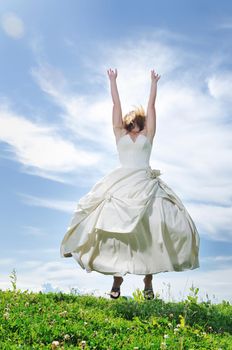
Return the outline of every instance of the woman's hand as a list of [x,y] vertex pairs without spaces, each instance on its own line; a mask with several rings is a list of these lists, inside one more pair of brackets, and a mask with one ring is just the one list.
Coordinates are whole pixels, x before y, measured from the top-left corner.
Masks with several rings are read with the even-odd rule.
[[[147,118],[149,114],[150,115],[154,115],[151,117],[146,119],[149,120],[149,119],[154,120],[155,118],[155,111],[154,109],[157,92],[157,83],[160,78],[160,75],[156,74],[154,70],[151,70],[151,83],[150,94],[148,103],[147,114]],[[151,127],[150,128],[151,130]]]
[[[111,69],[107,70],[107,71],[110,82],[111,93],[114,106],[114,110],[116,105],[117,107],[118,115],[119,113],[121,118],[121,105],[118,91],[116,79],[117,77],[117,69],[114,70]],[[114,111],[113,114],[115,114]]]
[[156,74],[154,70],[151,70],[151,78],[152,82],[156,82],[157,83],[161,76],[157,74]]
[[117,69],[115,69],[115,73],[112,69],[108,69],[110,70],[107,70],[108,76],[110,80],[110,81],[115,80],[116,80],[117,76]]

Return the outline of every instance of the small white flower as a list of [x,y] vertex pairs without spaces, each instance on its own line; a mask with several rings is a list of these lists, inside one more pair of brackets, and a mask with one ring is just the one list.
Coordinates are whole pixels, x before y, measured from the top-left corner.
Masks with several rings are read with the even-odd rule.
[[9,312],[5,312],[3,315],[4,320],[5,319],[9,319]]
[[167,334],[165,334],[164,337],[166,339],[170,336]]
[[56,340],[52,342],[52,350],[55,349],[59,346],[59,341],[56,341]]
[[84,349],[86,345],[86,341],[81,341],[82,350],[83,349]]

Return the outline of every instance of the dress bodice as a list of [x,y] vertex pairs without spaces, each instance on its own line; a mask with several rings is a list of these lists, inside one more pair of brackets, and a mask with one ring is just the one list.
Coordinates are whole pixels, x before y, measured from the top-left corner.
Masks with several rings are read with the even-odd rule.
[[129,134],[125,134],[118,140],[117,144],[117,148],[120,162],[122,167],[131,168],[139,168],[148,167],[149,165],[150,156],[152,148],[152,145],[149,139],[145,135],[141,134],[138,135],[135,141],[133,141]]

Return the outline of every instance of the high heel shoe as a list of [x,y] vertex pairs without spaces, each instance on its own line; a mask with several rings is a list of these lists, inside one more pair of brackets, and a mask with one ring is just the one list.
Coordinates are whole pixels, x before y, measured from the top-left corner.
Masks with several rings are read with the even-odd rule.
[[[121,281],[120,286],[116,287],[113,286],[110,293],[109,293],[111,298],[115,299],[119,298],[121,293],[120,292],[120,287],[123,281],[123,279],[121,276]],[[119,294],[115,296],[116,295],[110,294],[113,292]]]
[[[151,283],[152,279],[151,277],[150,279],[150,286],[146,288],[144,287],[143,293],[144,297],[146,300],[150,300],[154,299],[154,293],[153,288]],[[143,280],[146,286],[146,279],[148,276],[147,274]]]
[[[115,299],[119,298],[120,294],[120,287],[114,287],[111,289],[110,296],[111,298]],[[111,294],[111,292],[115,292],[119,294],[116,296]]]

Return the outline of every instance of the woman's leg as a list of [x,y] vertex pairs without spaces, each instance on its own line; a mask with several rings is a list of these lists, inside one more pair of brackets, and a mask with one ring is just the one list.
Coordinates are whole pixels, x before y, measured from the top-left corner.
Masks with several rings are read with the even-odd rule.
[[146,300],[150,300],[154,299],[154,293],[152,285],[152,276],[153,278],[152,274],[145,275],[145,278],[143,280],[145,285],[144,288],[144,292],[143,290],[144,297]]
[[[121,283],[122,285],[123,279],[122,277],[118,277],[114,276],[114,282],[112,288],[112,289],[115,288],[120,287]],[[118,292],[113,292],[112,290],[111,294],[114,296],[117,296],[118,294]]]
[[148,274],[147,276],[146,274],[143,280],[145,285],[145,289],[152,288],[152,278],[153,278],[152,274]]

